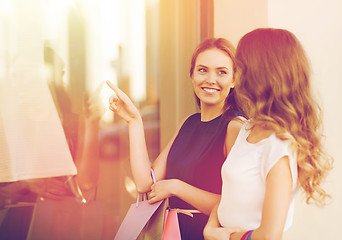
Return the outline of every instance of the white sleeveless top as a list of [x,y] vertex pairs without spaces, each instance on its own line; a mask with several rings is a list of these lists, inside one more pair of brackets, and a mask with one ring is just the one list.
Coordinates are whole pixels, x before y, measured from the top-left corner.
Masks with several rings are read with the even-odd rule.
[[221,171],[223,184],[221,200],[218,209],[218,217],[220,224],[224,227],[239,227],[244,230],[250,230],[258,228],[261,223],[263,205],[266,187],[266,178],[271,168],[284,156],[289,156],[290,167],[293,181],[292,193],[292,197],[284,229],[284,232],[292,223],[294,208],[294,196],[297,191],[297,159],[293,155],[290,146],[290,142],[278,139],[274,133],[268,137],[254,144],[248,142],[247,138],[251,132],[245,129],[249,127],[248,122],[241,128],[235,143],[222,167]]

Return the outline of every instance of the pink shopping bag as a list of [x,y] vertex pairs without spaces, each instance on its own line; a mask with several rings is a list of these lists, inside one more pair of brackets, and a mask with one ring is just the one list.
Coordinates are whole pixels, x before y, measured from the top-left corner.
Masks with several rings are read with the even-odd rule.
[[181,238],[180,232],[178,219],[178,215],[177,210],[169,209],[167,209],[165,215],[164,226],[163,231],[163,235],[162,240],[180,240]]

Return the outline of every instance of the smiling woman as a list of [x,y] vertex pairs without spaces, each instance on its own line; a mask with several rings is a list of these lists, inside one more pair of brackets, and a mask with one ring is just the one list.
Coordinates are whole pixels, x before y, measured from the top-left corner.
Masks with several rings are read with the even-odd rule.
[[[186,116],[197,111],[196,105],[190,90],[192,86],[188,74],[191,52],[200,41],[213,35],[208,24],[200,25],[208,18],[200,18],[203,12],[208,10],[209,1],[185,1],[179,0],[169,1],[147,0],[102,0],[94,1],[72,0],[27,1],[23,0],[1,0],[0,13],[0,44],[1,50],[0,61],[4,71],[0,71],[1,81],[7,85],[14,62],[27,64],[22,80],[32,79],[26,70],[31,68],[31,64],[37,60],[43,66],[44,43],[63,59],[64,64],[63,73],[59,76],[53,74],[61,71],[54,61],[46,75],[58,78],[70,96],[72,104],[71,113],[81,113],[83,92],[93,92],[98,85],[108,79],[123,89],[138,107],[143,120],[147,143],[152,158],[156,158],[160,152],[159,146],[165,146],[167,142],[159,141],[163,139],[170,140],[169,132],[173,134],[180,121]],[[106,203],[106,214],[110,222],[107,229],[108,235],[115,233],[115,219],[122,218],[133,199],[122,184],[125,178],[131,175],[128,164],[127,127],[122,127],[122,120],[108,111],[100,122],[99,137],[100,142],[111,142],[112,148],[107,148],[108,144],[104,144],[100,147],[101,153],[110,153],[101,156],[97,198]],[[225,86],[217,83],[201,89],[209,98],[229,93]],[[17,24],[8,25],[7,19],[17,20],[17,16],[21,23],[31,26],[22,29],[26,32],[17,39],[13,34],[21,32],[12,30]],[[108,91],[101,89],[101,97],[108,99]],[[225,78],[224,69],[218,69],[217,75]],[[23,43],[23,49],[16,49],[16,43]],[[202,126],[200,115],[196,115],[196,121]],[[34,52],[37,58],[30,58],[27,54]],[[39,21],[31,22],[33,17],[42,17]],[[12,6],[16,6],[17,10],[12,15]],[[29,43],[34,43],[37,48],[31,48]],[[226,59],[232,58],[228,50]],[[215,126],[215,117],[213,122],[208,121]],[[222,101],[220,106],[225,107]],[[40,16],[36,11],[41,11]]]
[[[190,76],[192,79],[195,95],[197,103],[200,109],[202,104],[196,90],[198,94],[205,93],[204,96],[209,95],[207,94],[218,92],[218,94],[215,94],[217,99],[223,96],[228,96],[224,103],[221,107],[225,109],[227,116],[233,116],[237,111],[234,96],[234,74],[236,70],[236,62],[234,57],[235,53],[235,49],[231,43],[225,39],[221,38],[209,39],[198,46],[192,56],[190,70]],[[198,89],[195,85],[197,84],[195,83],[202,84]],[[208,85],[213,85],[216,87],[210,86]],[[215,61],[217,56],[217,62]]]
[[[242,124],[234,101],[228,97],[233,86],[235,64],[234,57],[234,47],[226,40],[213,38],[203,42],[196,48],[191,61],[190,75],[192,79],[194,92],[198,99],[200,107],[200,113],[193,114],[186,119],[180,128],[155,160],[150,162],[144,137],[144,130],[142,118],[138,110],[126,94],[110,82],[106,82],[115,93],[110,99],[110,109],[124,119],[128,124],[130,143],[130,162],[133,176],[138,192],[144,192],[151,191],[149,203],[154,203],[168,197],[170,208],[199,210],[192,219],[182,213],[178,217],[182,239],[203,239],[203,229],[212,208],[218,201],[221,188],[221,179],[220,175],[221,167],[231,147]],[[155,173],[157,182],[153,184],[150,174],[151,166]],[[226,111],[227,114],[223,116],[223,112],[229,109],[233,111]]]
[[200,107],[202,111],[206,111],[206,108],[216,105],[218,109],[223,109],[224,101],[230,90],[233,86],[233,63],[231,59],[227,57],[226,53],[218,49],[212,48],[214,49],[209,49],[199,54],[197,58],[194,71],[192,75],[192,82],[194,87],[194,91],[196,95],[200,100]]

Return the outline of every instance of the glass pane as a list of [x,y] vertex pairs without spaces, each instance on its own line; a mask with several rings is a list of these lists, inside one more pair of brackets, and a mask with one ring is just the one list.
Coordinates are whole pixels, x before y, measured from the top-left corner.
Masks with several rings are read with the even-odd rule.
[[[130,204],[136,200],[137,193],[131,175],[129,163],[129,145],[127,124],[108,109],[108,100],[112,92],[106,84],[105,79],[113,82],[131,98],[140,110],[144,123],[147,144],[150,158],[155,159],[160,152],[159,121],[159,94],[158,89],[159,63],[159,0],[100,0],[96,1],[84,0],[52,0],[28,2],[21,0],[5,1],[0,2],[1,16],[0,45],[1,49],[0,62],[2,66],[0,74],[0,83],[7,85],[17,56],[26,57],[19,63],[28,68],[34,63],[30,56],[35,56],[38,75],[46,82],[60,121],[73,159],[80,175],[87,161],[96,166],[91,170],[86,170],[93,180],[97,178],[96,199],[105,203],[105,226],[103,239],[113,239],[115,231],[125,214]],[[83,127],[88,123],[83,119],[92,109],[92,105],[85,107],[87,100],[96,106],[101,115],[96,135],[98,142],[94,141],[91,152],[96,159],[84,160],[84,155],[80,154],[88,133]],[[27,26],[26,21],[32,21],[33,25],[28,36],[20,36]],[[25,72],[28,77],[33,72]],[[18,29],[18,24],[24,27]],[[0,202],[5,198],[1,196]]]

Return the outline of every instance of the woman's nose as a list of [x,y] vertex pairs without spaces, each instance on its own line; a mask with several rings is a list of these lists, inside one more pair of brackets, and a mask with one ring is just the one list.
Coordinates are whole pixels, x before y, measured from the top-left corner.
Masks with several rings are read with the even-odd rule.
[[211,70],[207,76],[207,80],[206,81],[207,83],[211,83],[212,84],[216,82],[216,77],[217,77],[215,72],[212,72]]

